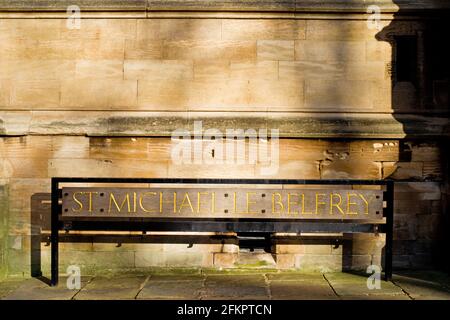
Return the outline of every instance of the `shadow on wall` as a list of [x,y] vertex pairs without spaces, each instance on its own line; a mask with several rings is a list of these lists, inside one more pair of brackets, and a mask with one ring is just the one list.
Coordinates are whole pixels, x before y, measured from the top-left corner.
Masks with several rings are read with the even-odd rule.
[[[422,143],[437,143],[440,147],[441,152],[448,153],[442,155],[442,168],[443,172],[442,191],[443,212],[437,224],[437,236],[433,241],[431,255],[433,265],[440,268],[445,268],[450,272],[450,254],[445,254],[450,246],[449,181],[449,158],[448,151],[449,139],[445,135],[429,137],[417,137],[413,135],[414,128],[399,114],[422,115],[428,117],[449,117],[450,97],[450,48],[447,43],[450,36],[450,10],[437,10],[427,9],[410,14],[408,2],[413,5],[415,1],[392,0],[399,8],[392,21],[375,36],[378,41],[390,43],[392,50],[390,70],[392,88],[391,99],[394,118],[403,125],[403,130],[406,135],[402,142]],[[442,7],[442,1],[428,0],[427,4],[431,6],[440,3]],[[412,15],[419,16],[420,20],[409,19]],[[396,250],[394,240],[394,255]]]

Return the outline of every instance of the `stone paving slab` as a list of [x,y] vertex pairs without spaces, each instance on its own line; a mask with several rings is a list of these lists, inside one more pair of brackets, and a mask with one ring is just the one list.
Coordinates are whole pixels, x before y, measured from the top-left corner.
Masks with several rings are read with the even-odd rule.
[[[20,285],[13,291],[4,297],[2,298],[5,300],[69,300],[73,298],[79,291],[79,289],[68,289],[67,284],[67,277],[61,277],[57,286],[53,287],[49,286],[48,282],[38,278],[32,278],[22,281]],[[92,277],[81,277],[81,289],[90,281]]]
[[450,286],[448,286],[447,278],[443,277],[435,278],[437,277],[423,277],[419,278],[406,274],[404,275],[397,275],[393,277],[393,282],[404,290],[412,299],[419,300],[450,300]]
[[81,290],[68,290],[66,283],[66,277],[61,277],[58,287],[50,287],[45,279],[32,278],[28,279],[21,279],[11,278],[0,282],[0,299],[9,299],[115,299],[203,299],[207,300],[220,299],[230,300],[279,299],[302,300],[315,299],[370,300],[375,299],[379,300],[440,299],[450,300],[450,276],[437,272],[427,272],[429,271],[400,273],[395,274],[392,282],[381,281],[381,290],[371,290],[367,288],[367,276],[347,273],[328,273],[272,272],[237,273],[235,272],[187,273],[170,274],[166,273],[131,274],[125,273],[112,275],[92,277],[82,277]]
[[387,282],[382,280],[380,283],[381,287],[380,289],[370,289],[367,285],[368,277],[360,275],[345,273],[326,273],[325,277],[338,296],[358,296],[381,295],[387,295],[391,296],[396,295],[405,295],[402,289],[393,283],[391,282]]
[[236,274],[231,276],[227,275],[208,275],[205,281],[205,287],[202,295],[202,299],[241,299],[246,300],[269,299],[269,293],[265,277],[263,274],[255,275],[238,275]]
[[138,295],[136,299],[173,299],[171,300],[180,299],[199,299],[203,288],[206,276],[201,274],[183,274],[179,275],[158,274],[154,275],[152,274]]
[[121,276],[99,277],[94,277],[85,287],[81,289],[79,293],[74,296],[74,299],[81,300],[104,300],[127,299],[135,299],[144,285],[148,277],[149,276],[137,275],[132,276]]
[[376,294],[378,295],[368,295],[348,296],[344,296],[338,297],[342,300],[411,300],[411,298],[407,295],[406,294],[400,295],[398,294],[394,295]]
[[137,297],[137,299],[171,299],[169,300],[185,299],[190,300],[195,299],[199,299],[202,293],[204,282],[203,280],[189,280],[185,281],[149,281],[140,292]]
[[326,281],[322,279],[321,281],[316,280],[308,281],[297,281],[287,280],[280,281],[278,280],[270,282],[270,291],[272,299],[281,300],[279,299],[288,300],[321,300],[338,299],[338,297]]
[[204,281],[206,277],[205,275],[201,274],[172,275],[168,274],[157,274],[155,275],[151,275],[149,279],[149,282],[162,281]]
[[0,299],[1,299],[7,296],[17,289],[19,286],[23,284],[24,280],[25,279],[18,278],[20,279],[16,279],[12,278],[14,279],[7,279],[1,282],[0,283]]

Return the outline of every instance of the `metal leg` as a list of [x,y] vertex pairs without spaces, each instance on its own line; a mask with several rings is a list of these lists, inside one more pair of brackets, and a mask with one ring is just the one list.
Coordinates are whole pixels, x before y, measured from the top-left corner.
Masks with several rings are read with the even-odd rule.
[[392,271],[393,249],[393,216],[394,212],[393,208],[394,202],[394,181],[389,181],[387,185],[386,196],[387,207],[386,208],[386,234],[385,257],[385,281],[388,281],[392,279]]
[[53,177],[51,182],[52,187],[51,192],[51,283],[50,281],[51,286],[56,286],[58,283],[59,274],[58,273],[58,243],[59,239],[58,230],[58,205],[59,207],[58,200],[58,183]]

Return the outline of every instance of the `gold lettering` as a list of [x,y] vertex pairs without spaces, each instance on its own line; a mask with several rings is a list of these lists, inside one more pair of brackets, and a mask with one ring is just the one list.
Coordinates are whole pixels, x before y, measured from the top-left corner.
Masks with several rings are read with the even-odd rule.
[[363,194],[359,194],[359,195],[363,201],[365,205],[365,212],[363,213],[368,214],[369,214],[369,204],[373,199],[373,195],[368,199],[365,198]]
[[120,208],[113,193],[111,191],[110,195],[110,199],[108,212],[111,212],[112,202],[114,202],[118,212],[122,212],[121,211],[124,206],[126,202],[127,204],[128,212],[129,214],[131,210],[130,205],[130,200],[128,192],[125,197],[120,206]]
[[[181,204],[179,208],[179,212],[181,212],[182,208],[186,206],[190,207],[191,210],[193,214],[194,212],[194,210],[191,203],[189,196],[187,192],[185,192],[185,194]],[[189,205],[185,205],[186,199],[188,204]]]
[[163,204],[166,203],[171,204],[173,202],[173,213],[176,213],[177,205],[177,193],[175,192],[173,192],[173,201],[165,201],[163,199],[163,192],[160,192],[160,213],[163,213]]
[[144,212],[151,213],[156,213],[155,211],[149,210],[145,208],[143,204],[143,200],[146,195],[151,195],[156,196],[156,192],[144,192],[139,198],[139,203],[140,207]]
[[[330,214],[333,214],[333,207],[336,207],[341,214],[345,214],[344,210],[340,207],[340,206],[342,202],[342,197],[340,194],[332,193],[330,195]],[[336,196],[338,197],[339,201],[339,202],[335,204],[333,200]]]
[[291,204],[297,205],[300,203],[298,202],[292,202],[291,200],[291,196],[299,196],[299,195],[295,193],[295,194],[288,193],[287,199],[288,205],[287,213],[289,214],[294,213],[294,214],[297,212],[291,212]]
[[98,192],[84,192],[84,194],[88,194],[89,196],[89,207],[88,211],[91,212],[93,211],[93,205],[92,198],[92,194],[98,194]]
[[315,199],[316,198],[315,214],[318,214],[319,212],[319,205],[326,205],[326,203],[322,201],[319,201],[319,197],[322,196],[327,196],[324,194],[316,193]]
[[201,195],[207,195],[210,193],[206,192],[197,192],[197,213],[200,213],[201,203]]
[[246,201],[247,207],[247,213],[250,214],[254,214],[257,212],[251,212],[250,209],[250,205],[252,204],[256,204],[256,202],[250,201],[250,195],[256,195],[256,192],[248,192],[246,193],[246,197],[247,203]]
[[215,192],[212,193],[211,209],[211,213],[214,214],[216,210],[215,211],[216,206],[215,197]]
[[352,202],[351,203],[351,198],[353,197],[357,197],[357,194],[353,193],[348,193],[347,196],[347,210],[346,214],[349,215],[358,215],[358,212],[354,212],[350,211],[350,207],[351,205],[355,205],[358,203]]
[[75,212],[80,212],[83,208],[83,203],[78,199],[77,199],[76,195],[79,194],[80,194],[81,196],[82,192],[74,192],[72,198],[73,196],[73,200],[79,205],[79,209],[76,209],[72,208],[72,211]]
[[[272,193],[272,213],[275,214],[279,214],[283,213],[284,209],[284,206],[282,202],[282,197],[280,193],[276,192],[277,193]],[[275,203],[280,209],[280,211],[275,211]],[[277,201],[275,201],[275,196],[279,197]]]
[[313,212],[309,212],[305,211],[305,194],[301,194],[302,196],[302,209],[301,214],[313,214]]

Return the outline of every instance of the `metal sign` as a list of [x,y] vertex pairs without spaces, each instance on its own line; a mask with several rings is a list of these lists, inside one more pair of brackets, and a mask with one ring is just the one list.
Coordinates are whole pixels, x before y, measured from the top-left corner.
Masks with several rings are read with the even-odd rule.
[[323,189],[308,190],[300,189],[261,189],[201,188],[83,188],[67,187],[62,189],[62,216],[67,217],[81,217],[153,218],[235,218],[258,219],[315,219],[362,220],[383,219],[383,192],[379,190],[345,190]]

